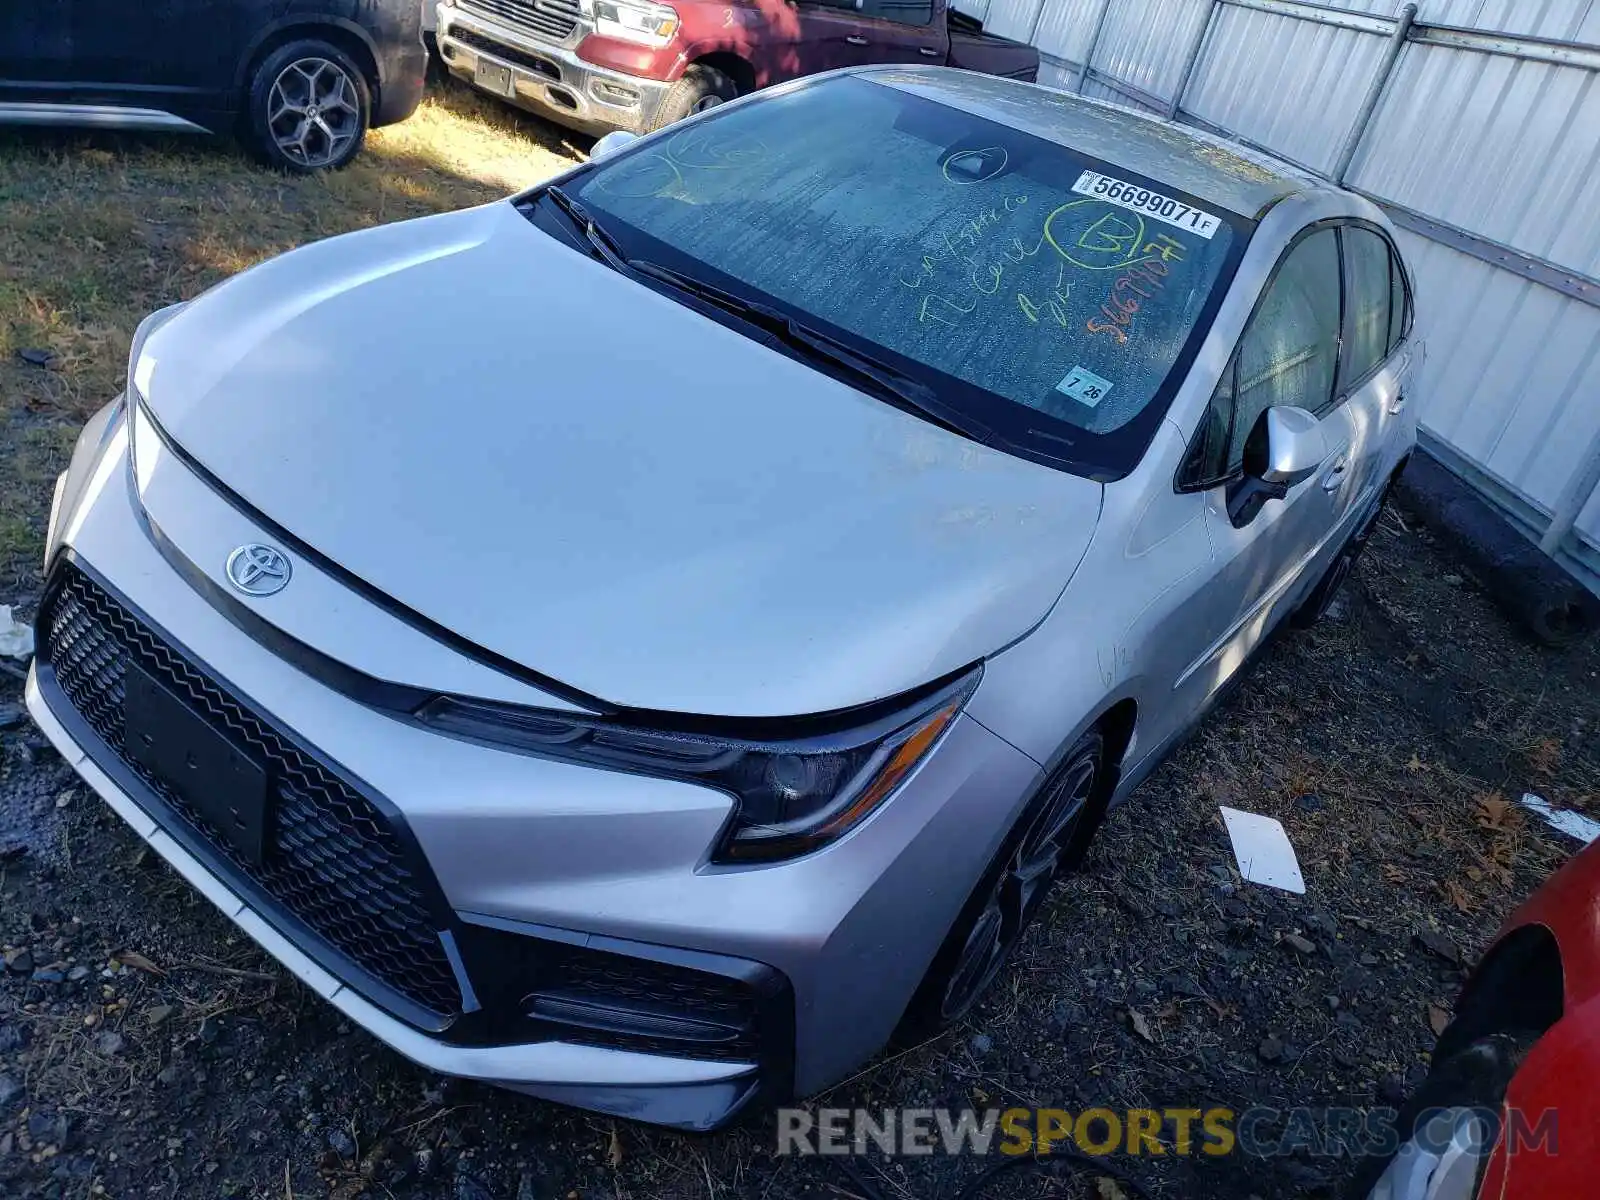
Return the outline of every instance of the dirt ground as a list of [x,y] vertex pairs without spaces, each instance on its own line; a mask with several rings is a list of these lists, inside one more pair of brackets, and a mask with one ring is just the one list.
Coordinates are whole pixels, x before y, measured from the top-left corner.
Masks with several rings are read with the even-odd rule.
[[[1600,645],[1557,654],[1526,641],[1500,618],[1447,548],[1403,514],[1388,513],[1335,618],[1272,645],[1236,694],[1108,821],[1083,872],[1067,881],[982,1009],[963,1026],[914,1051],[880,1059],[812,1103],[843,1107],[1152,1107],[1392,1105],[1425,1069],[1428,1049],[1470,963],[1511,908],[1575,848],[1509,803],[1526,791],[1600,815]],[[646,1200],[722,1196],[954,1200],[988,1165],[956,1158],[778,1159],[770,1116],[710,1138],[662,1132],[429,1075],[354,1028],[253,947],[89,794],[16,711],[22,684],[0,670],[0,1018],[0,1196],[449,1198],[453,1200]],[[113,391],[137,316],[293,242],[370,222],[486,199],[560,164],[561,135],[448,90],[431,99],[421,127],[380,136],[366,159],[334,181],[291,182],[259,173],[223,142],[32,137],[0,140],[0,601],[33,613],[44,501],[77,422]],[[1241,1199],[1333,1195],[1349,1164],[1304,1151],[1280,1158],[1163,1156],[1117,1162],[1154,1196]],[[1224,803],[1279,817],[1295,840],[1308,885],[1304,898],[1240,883],[1217,810]],[[1118,1194],[1083,1180],[1014,1174],[982,1188],[982,1197]],[[57,356],[46,369],[15,356],[36,346]]]

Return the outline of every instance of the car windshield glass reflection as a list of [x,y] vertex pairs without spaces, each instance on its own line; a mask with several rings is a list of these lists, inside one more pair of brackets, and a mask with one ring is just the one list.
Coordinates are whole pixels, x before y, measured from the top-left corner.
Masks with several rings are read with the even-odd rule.
[[947,408],[965,412],[981,427],[1078,447],[1072,456],[1104,469],[1128,470],[1129,439],[1115,438],[1157,403],[1243,239],[1232,220],[1169,188],[1071,150],[872,81],[845,77],[727,112],[601,164],[567,189],[635,257],[659,262],[746,295],[769,299],[897,357],[896,367],[932,385]]

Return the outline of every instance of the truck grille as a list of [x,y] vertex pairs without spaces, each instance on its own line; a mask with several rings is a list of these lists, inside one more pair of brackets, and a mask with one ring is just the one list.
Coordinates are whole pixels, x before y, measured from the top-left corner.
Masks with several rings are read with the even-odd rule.
[[562,41],[572,34],[582,16],[578,0],[458,0],[459,7],[465,12],[497,21],[510,28],[552,41]]
[[[368,798],[282,736],[80,570],[68,564],[47,597],[40,619],[40,654],[68,701],[116,757],[183,821],[210,852],[210,865],[226,878],[242,878],[375,981],[439,1018],[460,1013],[461,994],[424,894],[426,869],[408,854],[389,819]],[[272,798],[265,855],[259,864],[245,859],[177,794],[131,757],[124,744],[123,677],[131,662],[163,684],[206,722],[245,746],[269,771]]]

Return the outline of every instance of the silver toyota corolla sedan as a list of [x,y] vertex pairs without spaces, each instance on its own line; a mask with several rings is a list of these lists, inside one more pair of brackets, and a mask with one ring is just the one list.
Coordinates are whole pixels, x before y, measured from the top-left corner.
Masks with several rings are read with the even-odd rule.
[[1414,437],[1411,286],[1392,231],[1377,207],[1289,167],[1174,124],[1012,81],[940,70],[868,67],[761,93],[615,150],[506,202],[330,239],[279,257],[145,320],[134,339],[126,392],[89,423],[56,490],[29,708],[75,769],[172,865],[308,986],[398,1052],[438,1070],[642,1120],[709,1129],[750,1105],[823,1089],[885,1045],[962,1018],[994,979],[1055,878],[1281,622],[1320,616],[1362,545]]

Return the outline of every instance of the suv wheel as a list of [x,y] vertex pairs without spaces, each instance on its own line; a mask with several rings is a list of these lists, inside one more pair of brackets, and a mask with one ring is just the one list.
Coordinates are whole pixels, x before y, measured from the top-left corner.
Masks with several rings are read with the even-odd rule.
[[361,148],[371,115],[370,89],[362,72],[341,49],[317,38],[291,42],[269,54],[257,69],[250,84],[246,114],[253,147],[268,165],[290,172],[303,173],[343,167]]
[[1078,865],[1104,813],[1104,737],[1093,729],[1074,745],[1020,817],[954,923],[911,1002],[894,1038],[899,1045],[914,1044],[965,1017],[994,981],[1062,871]]

